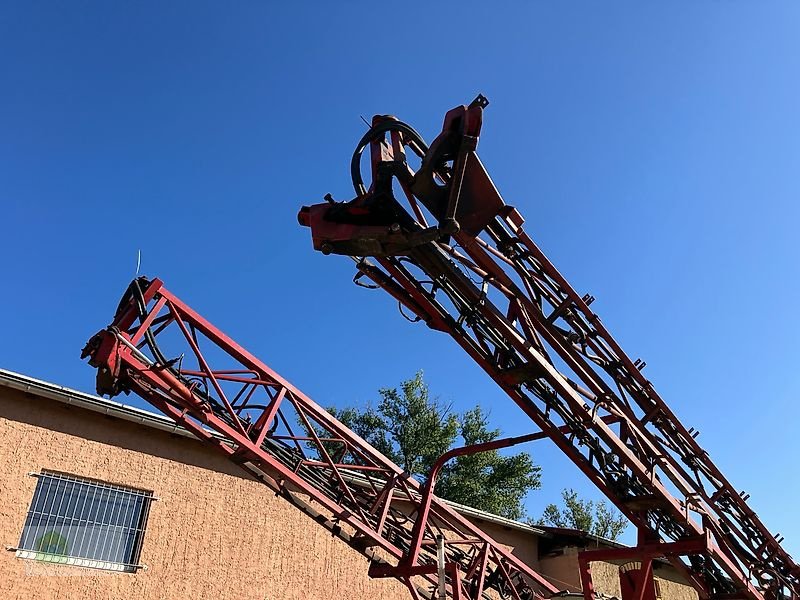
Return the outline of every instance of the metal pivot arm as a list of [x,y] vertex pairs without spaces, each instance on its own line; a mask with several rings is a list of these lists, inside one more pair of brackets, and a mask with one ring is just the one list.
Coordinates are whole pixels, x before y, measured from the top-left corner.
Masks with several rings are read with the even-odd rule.
[[[406,560],[397,567],[401,570],[413,564],[422,548],[425,533],[422,525],[425,521],[435,497],[434,490],[440,474],[445,464],[454,458],[503,449],[534,441],[546,439],[547,435],[541,431],[521,436],[503,438],[487,442],[454,448],[441,455],[433,464],[423,487],[419,514],[423,516],[416,522],[412,532],[412,539],[411,548]],[[484,580],[478,580],[479,590],[483,588]],[[613,422],[615,419],[607,419],[607,422]]]
[[[433,464],[423,489],[417,518],[411,533],[411,544],[407,557],[395,567],[388,568],[383,566],[373,568],[373,574],[383,576],[406,576],[414,571],[419,556],[425,545],[430,545],[431,540],[427,538],[424,525],[428,519],[435,498],[434,491],[437,480],[443,466],[452,458],[510,447],[518,444],[545,438],[540,432],[523,436],[502,439],[480,444],[455,448],[445,453]],[[471,579],[471,597],[481,598],[487,586],[486,568],[477,568],[477,576]],[[455,568],[458,574],[458,565],[452,565],[446,562],[446,557],[442,557],[438,564],[437,575],[441,578],[448,568]],[[489,550],[487,546],[480,554],[480,566],[488,559]],[[444,540],[439,536],[436,540],[438,549]]]
[[[159,279],[140,278],[131,283],[111,324],[90,339],[82,354],[97,370],[98,393],[112,395],[133,391],[189,431],[211,445],[351,547],[370,559],[372,574],[404,564],[407,570],[391,574],[406,585],[414,598],[431,598],[437,580],[436,538],[442,536],[448,568],[447,591],[453,597],[472,600],[494,597],[528,599],[550,597],[558,590],[438,498],[430,497],[427,512],[422,516],[422,490],[419,483],[280,376],[167,290]],[[421,548],[411,561],[412,531],[420,532]],[[476,595],[477,581],[485,581],[484,592]]]
[[[415,133],[414,148],[424,150],[420,168],[415,173],[405,162],[405,138],[373,128],[365,136],[372,145],[372,173],[403,173],[392,181],[373,182],[369,189],[353,179],[359,197],[348,203],[302,207],[299,222],[310,227],[315,248],[352,256],[361,275],[391,294],[403,308],[431,328],[448,333],[611,501],[636,525],[642,539],[668,544],[708,538],[706,546],[684,545],[685,554],[669,556],[704,598],[800,598],[800,569],[746,502],[748,496],[733,487],[696,440],[698,432],[685,428],[642,373],[644,362],[629,358],[589,307],[595,298],[577,293],[524,231],[522,215],[504,203],[475,152],[484,102],[448,111],[442,132],[428,148]],[[435,240],[407,244],[413,236],[433,229],[439,233]],[[447,236],[441,232],[453,210],[460,228]],[[467,157],[462,175],[452,176],[457,157]],[[358,208],[358,221],[341,215]],[[370,218],[391,213],[391,223]]]

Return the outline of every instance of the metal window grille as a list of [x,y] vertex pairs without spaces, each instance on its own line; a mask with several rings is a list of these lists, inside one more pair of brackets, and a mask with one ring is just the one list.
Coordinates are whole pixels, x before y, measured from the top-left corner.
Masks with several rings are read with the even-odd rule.
[[123,487],[56,472],[44,471],[35,475],[38,479],[17,552],[19,557],[63,564],[128,572],[132,572],[143,566],[138,563],[150,505],[153,498],[152,492]]

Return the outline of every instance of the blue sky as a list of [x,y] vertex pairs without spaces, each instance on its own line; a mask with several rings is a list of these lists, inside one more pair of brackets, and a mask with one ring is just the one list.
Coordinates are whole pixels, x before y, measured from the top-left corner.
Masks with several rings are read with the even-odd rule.
[[[307,231],[296,225],[296,210],[330,192],[339,199],[350,198],[348,159],[364,128],[360,115],[395,113],[432,139],[446,110],[482,92],[490,98],[479,152],[506,200],[525,215],[529,232],[578,290],[598,297],[593,307],[630,354],[648,361],[646,373],[735,484],[752,493],[752,504],[772,530],[784,533],[788,550],[800,555],[800,528],[794,510],[797,494],[797,401],[800,388],[796,341],[800,333],[797,235],[800,152],[800,4],[721,1],[661,3],[459,3],[455,8],[424,3],[305,5],[254,3],[5,3],[0,10],[0,174],[2,281],[0,366],[84,390],[93,390],[93,371],[77,358],[85,339],[108,322],[142,252],[142,273],[162,277],[170,288],[323,405],[361,404],[375,398],[377,388],[395,384],[422,368],[434,392],[461,409],[479,403],[491,410],[493,423],[511,435],[528,430],[515,408],[448,338],[402,320],[390,298],[353,287],[350,261],[313,253]],[[567,485],[597,497],[571,464],[542,442],[531,451],[544,468],[544,489],[530,495],[527,508],[534,516]]]

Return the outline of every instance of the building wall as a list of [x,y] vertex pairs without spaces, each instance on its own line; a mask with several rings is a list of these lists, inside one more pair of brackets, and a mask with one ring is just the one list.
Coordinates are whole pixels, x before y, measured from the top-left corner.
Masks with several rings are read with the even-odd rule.
[[507,549],[513,555],[535,570],[539,571],[538,548],[538,539],[535,535],[479,519],[473,519],[473,522],[482,530],[492,538]]
[[[564,587],[573,592],[580,592],[582,588],[578,566],[578,553],[585,548],[572,547],[564,547],[559,554],[540,558],[540,564],[542,571],[552,578],[553,583]],[[663,600],[698,600],[698,595],[695,589],[686,583],[669,565],[658,563],[654,565],[654,578],[656,582],[657,590]],[[619,565],[606,562],[599,561],[591,563],[592,582],[596,592],[608,597],[621,598],[621,593],[619,575]]]
[[121,573],[43,563],[17,558],[13,552],[0,553],[0,595],[4,600],[67,599],[107,600],[111,598],[249,600],[352,599],[379,598],[387,600],[408,599],[408,591],[393,579],[371,580],[367,575],[368,561],[293,508],[200,442],[44,399],[0,388],[0,485],[3,489],[3,500],[0,504],[0,541],[5,547],[17,545],[37,480],[27,474],[44,468],[152,491],[160,499],[152,503],[140,560],[148,568],[134,573]]
[[[565,547],[559,554],[540,558],[540,563],[544,571],[553,578],[555,584],[565,588],[571,592],[579,592],[583,589],[580,580],[577,555],[583,548]],[[620,597],[620,586],[617,566],[602,562],[592,563],[592,577],[595,591],[607,596]]]
[[[131,574],[59,565],[17,558],[13,552],[0,553],[0,598],[11,600],[36,598],[44,600],[67,599],[107,600],[116,598],[167,599],[179,597],[221,600],[369,599],[392,600],[410,598],[406,589],[393,579],[369,579],[367,560],[239,469],[219,453],[196,440],[0,386],[0,487],[4,496],[0,506],[0,542],[6,547],[17,546],[37,480],[27,474],[46,469],[152,491],[158,499],[151,504],[140,560],[147,568]],[[539,557],[539,538],[532,532],[482,519],[473,519],[484,531],[560,589],[580,592],[576,547],[565,547],[560,555]],[[667,567],[656,573],[662,600],[696,600],[698,595]],[[593,563],[595,590],[607,596],[620,597],[617,565]]]

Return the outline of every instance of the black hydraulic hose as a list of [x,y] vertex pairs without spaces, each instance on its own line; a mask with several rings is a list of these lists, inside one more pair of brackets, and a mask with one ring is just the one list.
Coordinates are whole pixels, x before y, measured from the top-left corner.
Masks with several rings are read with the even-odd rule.
[[388,119],[370,128],[360,140],[355,150],[351,160],[351,175],[355,191],[358,196],[365,194],[367,190],[363,182],[360,165],[361,156],[367,145],[379,136],[391,131],[398,131],[404,134],[409,138],[403,142],[411,148],[418,156],[422,157],[428,152],[428,146],[418,132],[409,125],[401,121],[392,119]]
[[[146,304],[138,278],[133,280],[132,286],[139,314],[140,321],[142,321],[147,317]],[[161,351],[157,344],[149,326],[145,331],[144,336],[147,343],[154,356],[161,365],[167,366],[168,362]]]
[[[171,366],[170,361],[166,358],[160,349],[149,326],[144,333],[145,342],[159,365],[169,371],[176,377],[189,386],[192,382],[182,375],[178,370]],[[147,308],[139,278],[133,280],[129,289],[136,303],[139,315],[140,321],[144,321],[147,316]],[[201,392],[197,387],[193,387],[193,393],[203,398],[215,408],[215,414],[227,422],[228,424],[233,425],[233,421],[231,417],[225,415],[223,405],[208,392],[207,385],[203,383],[205,390]],[[125,302],[125,297],[122,298],[121,307]]]

